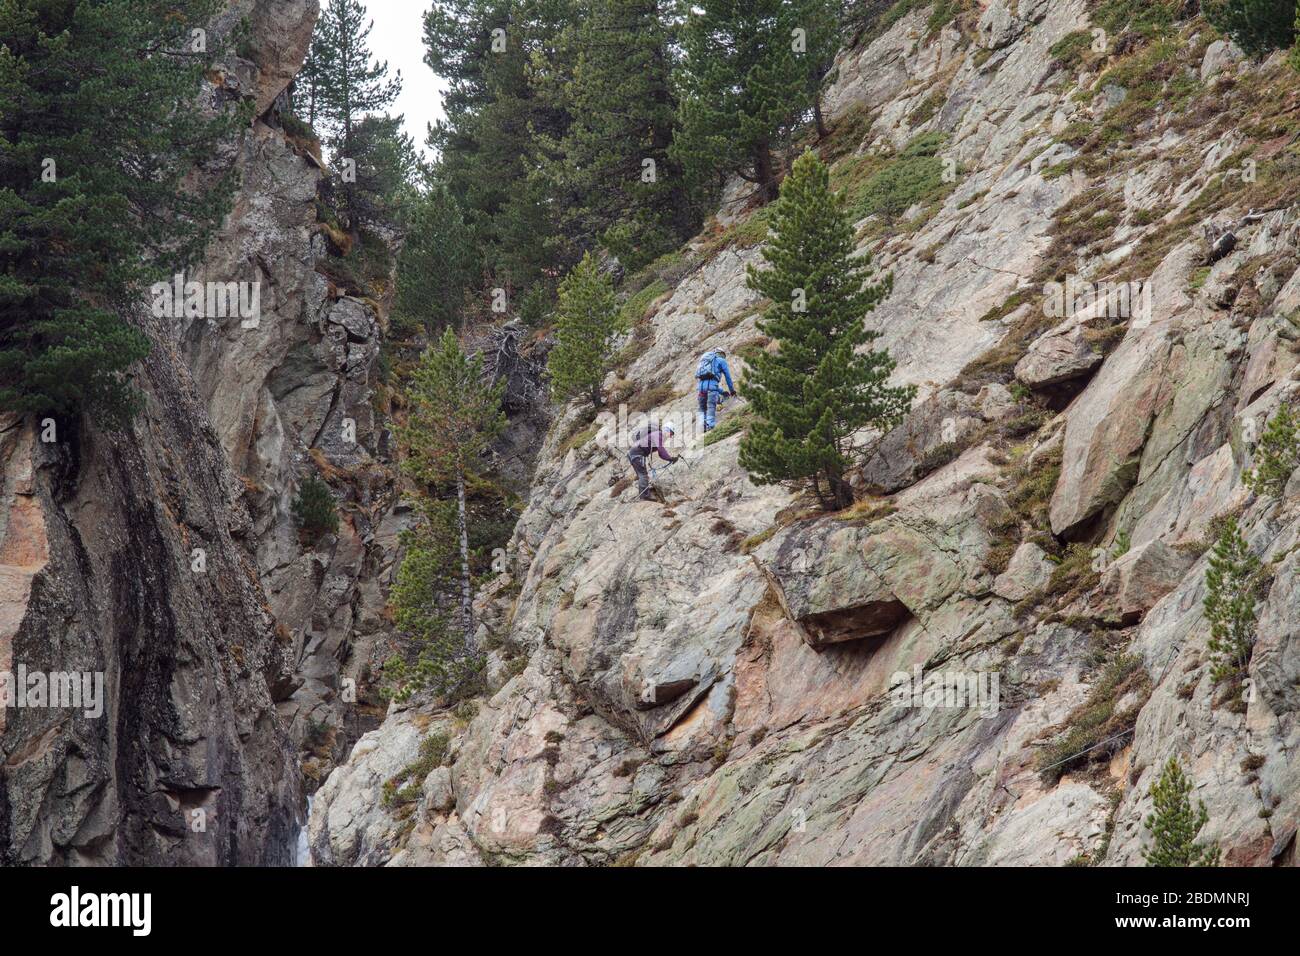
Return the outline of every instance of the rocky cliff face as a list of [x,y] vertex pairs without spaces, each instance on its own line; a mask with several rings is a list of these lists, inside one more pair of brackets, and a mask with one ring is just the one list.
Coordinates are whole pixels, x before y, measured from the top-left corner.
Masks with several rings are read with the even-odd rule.
[[[1206,831],[1233,865],[1292,863],[1299,806],[1295,586],[1300,519],[1294,481],[1282,498],[1254,496],[1242,483],[1265,419],[1293,391],[1300,285],[1295,248],[1294,110],[1300,86],[1279,59],[1250,64],[1197,20],[1174,24],[1156,44],[1124,33],[1092,52],[1094,6],[1079,0],[990,0],[938,28],[923,7],[842,54],[827,105],[838,140],[835,180],[853,190],[855,168],[880,169],[923,133],[939,133],[952,180],[891,222],[872,215],[859,224],[863,244],[896,279],[892,297],[869,318],[921,394],[907,422],[876,442],[856,480],[866,500],[848,513],[820,517],[779,489],[752,486],[737,462],[737,435],[697,448],[665,487],[666,504],[635,502],[626,461],[567,412],[550,431],[512,547],[513,570],[480,599],[493,631],[495,694],[453,714],[427,706],[394,710],[320,789],[309,825],[314,858],[321,864],[991,864],[1139,863],[1151,783],[1168,756],[1178,755],[1210,812]],[[743,270],[759,253],[740,233],[715,227],[689,250],[635,335],[631,362],[611,388],[683,421],[693,417],[692,367],[705,347],[763,348]],[[1271,573],[1244,695],[1230,700],[1210,676],[1203,600],[1211,518],[1235,513]],[[1090,281],[1150,283],[1150,309],[1090,306],[1044,315],[1045,282],[1069,273]],[[917,670],[981,679],[993,706],[952,706],[896,692]],[[387,808],[380,788],[417,765],[423,778],[417,801]],[[447,741],[441,767],[418,763],[421,741]]]
[[[108,435],[59,421],[52,436],[39,421],[0,421],[0,671],[104,673],[104,714],[52,708],[0,710],[0,859],[7,863],[285,864],[290,861],[305,788],[347,750],[370,718],[368,670],[384,633],[382,592],[402,518],[388,460],[390,441],[376,393],[381,304],[346,295],[318,271],[328,251],[314,210],[322,164],[280,126],[285,90],[302,63],[318,11],[317,0],[234,0],[210,29],[219,35],[241,26],[247,38],[212,74],[212,107],[243,99],[255,104],[255,122],[195,175],[216,176],[234,167],[242,180],[233,211],[192,280],[257,283],[261,308],[252,323],[240,315],[181,320],[137,316],[154,346],[137,379],[146,409],[126,435]],[[340,500],[341,529],[308,549],[299,542],[289,510],[298,481],[311,470],[323,474]]]
[[[197,397],[173,354],[159,350],[145,363],[140,380],[148,405],[128,436],[64,433],[57,442],[43,443],[33,424],[9,421],[3,426],[0,572],[3,580],[0,662],[6,672],[102,672],[105,708],[100,716],[81,709],[7,709],[1,717],[4,749],[0,853],[8,863],[285,863],[297,811],[298,787],[294,749],[275,711],[272,690],[292,673],[289,647],[276,631],[248,551],[249,516]],[[192,571],[193,548],[206,551],[206,573]]]
[[[316,198],[325,171],[316,155],[280,127],[283,86],[258,92],[258,105],[272,93],[266,112],[248,131],[232,158],[243,178],[232,214],[208,252],[200,278],[238,278],[261,283],[260,319],[254,328],[241,322],[195,321],[181,331],[179,345],[231,467],[240,480],[251,519],[257,573],[277,622],[289,635],[296,676],[278,698],[281,715],[309,748],[306,770],[312,778],[345,753],[367,720],[378,720],[368,685],[372,665],[385,655],[373,647],[385,630],[380,582],[391,573],[397,534],[403,522],[391,460],[392,441],[379,399],[379,350],[383,333],[382,304],[342,289],[325,274],[329,237],[317,217]],[[288,83],[310,42],[316,3],[254,5],[251,20],[273,19],[264,32],[271,76]],[[313,472],[325,477],[340,501],[340,529],[308,547],[301,542],[290,509],[300,481]],[[234,70],[226,75],[227,86],[243,84]]]

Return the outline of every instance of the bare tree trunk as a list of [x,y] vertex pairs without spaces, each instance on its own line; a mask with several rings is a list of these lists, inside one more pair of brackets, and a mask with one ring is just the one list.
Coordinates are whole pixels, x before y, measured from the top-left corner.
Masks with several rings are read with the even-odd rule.
[[818,473],[812,474],[812,487],[821,507],[825,511],[830,511],[834,510],[832,501],[828,496],[827,492],[823,490],[822,475]]
[[472,646],[473,636],[473,621],[472,598],[467,528],[465,482],[463,473],[458,473],[457,477],[459,542],[461,562],[462,592],[462,615],[467,649]]
[[759,193],[765,202],[771,202],[778,194],[776,186],[773,160],[770,149],[767,143],[763,143],[756,147],[754,156],[755,172]]
[[842,475],[834,474],[828,474],[828,481],[834,506],[836,510],[844,509],[854,504],[854,497],[851,485]]
[[813,98],[813,106],[815,122],[819,141],[824,139],[829,135],[829,131],[825,125],[822,109],[820,92],[815,92]]

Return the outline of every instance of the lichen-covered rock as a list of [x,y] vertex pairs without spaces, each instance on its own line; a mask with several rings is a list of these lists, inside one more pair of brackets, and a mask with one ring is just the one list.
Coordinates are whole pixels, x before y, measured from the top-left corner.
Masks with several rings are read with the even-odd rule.
[[1005,0],[993,0],[984,11],[977,24],[977,34],[980,45],[986,49],[995,50],[1006,46],[1018,37],[1024,29],[1024,24],[1012,12],[1012,5]]
[[1230,40],[1220,39],[1212,42],[1207,46],[1200,69],[1200,78],[1203,83],[1227,69],[1237,62],[1244,58],[1244,53]]
[[914,406],[903,422],[872,444],[861,470],[860,482],[864,490],[874,494],[892,494],[915,483],[945,450],[953,451],[976,434],[989,418],[1001,411],[995,403],[987,414],[979,397],[952,390],[943,390]]
[[[391,791],[386,797],[385,786],[419,759],[420,744],[425,735],[412,712],[400,711],[386,723],[382,741],[377,730],[363,735],[352,748],[349,763],[351,772],[345,788],[340,777],[332,776],[319,788],[313,798],[313,811],[308,832],[313,866],[384,864],[391,858],[403,829],[401,821],[390,811]],[[420,787],[423,781],[418,779],[413,786]]]
[[1046,583],[1053,567],[1046,554],[1040,547],[1030,542],[1023,542],[1016,550],[1006,568],[993,582],[992,589],[994,593],[1008,601],[1020,601],[1036,591]]
[[128,434],[111,436],[65,423],[47,442],[39,423],[5,420],[0,440],[0,670],[102,675],[103,696],[95,707],[4,708],[0,723],[0,743],[7,758],[0,770],[0,860],[9,865],[62,864],[282,865],[289,861],[301,793],[294,748],[276,713],[274,695],[293,671],[290,648],[275,629],[248,550],[249,519],[216,437],[184,373],[162,345],[160,329],[150,327],[155,348],[135,379],[146,398],[145,407]]
[[1120,617],[1136,621],[1179,584],[1195,561],[1195,557],[1184,550],[1177,550],[1158,538],[1134,548],[1118,558],[1106,571],[1101,582],[1101,591],[1107,606],[1117,612]]
[[1165,369],[1172,335],[1166,324],[1155,324],[1129,333],[1069,410],[1064,440],[1062,473],[1051,503],[1051,525],[1053,533],[1065,536],[1109,506],[1117,506],[1137,480],[1142,451],[1153,420],[1169,396],[1163,389]]
[[[178,324],[173,332],[232,467],[241,480],[252,519],[257,571],[278,625],[288,634],[298,673],[283,687],[279,707],[317,777],[383,716],[370,676],[388,652],[385,590],[396,570],[399,532],[411,520],[400,506],[389,425],[376,409],[382,324],[378,303],[339,288],[323,274],[329,252],[315,206],[324,171],[283,132],[275,100],[300,67],[318,10],[314,0],[237,0],[223,18],[247,19],[251,28],[248,54],[257,68],[255,79],[239,90],[257,98],[258,117],[237,143],[231,158],[241,177],[233,211],[207,251],[195,279],[257,282],[260,308],[255,322],[215,317]],[[292,502],[302,479],[313,474],[326,478],[335,494],[341,517],[338,533],[306,547],[292,517]]]
[[1060,327],[1034,341],[1028,352],[1015,366],[1014,373],[1017,379],[1031,388],[1042,388],[1084,376],[1101,364],[1103,356],[1088,342],[1084,322],[1068,321]]
[[[145,315],[127,316],[148,336],[153,350],[133,376],[145,406],[128,431],[114,435],[67,420],[47,436],[46,423],[5,419],[0,431],[0,668],[99,673],[103,678],[102,714],[45,708],[0,711],[0,860],[7,864],[267,865],[289,863],[301,804],[301,781],[293,741],[276,708],[299,682],[294,641],[275,615],[259,572],[261,516],[245,495],[265,474],[252,464],[284,441],[278,422],[268,420],[249,356],[264,349],[273,352],[294,335],[281,321],[324,294],[304,249],[316,184],[278,132],[260,119],[201,170],[208,176],[236,167],[244,180],[232,215],[192,279],[262,284],[265,322],[157,320]],[[249,27],[239,53],[213,73],[223,95],[248,99],[263,118],[302,64],[318,10],[317,0],[232,0],[209,27],[224,39],[242,22]],[[196,332],[207,347],[192,349]]]
[[230,0],[212,26],[219,35],[228,36],[239,29],[244,39],[228,68],[238,75],[247,73],[251,81],[244,93],[252,97],[257,115],[264,113],[296,76],[305,57],[319,12],[319,0]]

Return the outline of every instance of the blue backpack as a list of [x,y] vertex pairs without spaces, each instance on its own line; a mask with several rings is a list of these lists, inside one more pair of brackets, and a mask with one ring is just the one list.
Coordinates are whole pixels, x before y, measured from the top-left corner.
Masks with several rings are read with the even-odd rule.
[[717,379],[716,362],[717,357],[715,351],[709,351],[702,355],[697,366],[696,379],[701,382],[713,381]]

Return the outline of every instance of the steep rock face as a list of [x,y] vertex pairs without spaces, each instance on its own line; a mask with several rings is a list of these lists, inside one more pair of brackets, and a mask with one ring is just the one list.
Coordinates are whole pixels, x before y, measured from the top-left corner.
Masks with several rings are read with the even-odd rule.
[[[213,433],[173,354],[157,347],[138,378],[148,405],[128,435],[66,432],[47,444],[35,423],[7,421],[3,433],[2,557],[5,586],[0,661],[7,671],[103,673],[103,714],[72,708],[8,709],[4,714],[0,851],[6,863],[93,863],[262,864],[287,862],[299,797],[294,749],[275,710],[271,689],[287,680],[293,668],[288,645],[275,629],[248,550],[251,522]],[[205,552],[204,571],[193,570],[195,548]]]
[[[321,271],[330,249],[316,210],[317,189],[329,170],[279,128],[284,89],[302,64],[316,15],[315,2],[244,2],[233,4],[224,18],[248,21],[252,39],[246,52],[258,70],[250,78],[236,64],[225,75],[226,88],[255,99],[259,115],[230,158],[242,175],[232,214],[211,246],[196,278],[259,282],[260,312],[254,324],[235,317],[194,322],[179,330],[179,343],[232,468],[244,486],[252,519],[257,571],[278,624],[289,634],[296,674],[277,694],[280,712],[303,747],[308,778],[317,782],[362,732],[381,718],[370,676],[387,654],[384,592],[395,568],[398,535],[407,522],[391,464],[392,438],[378,401],[380,347],[384,332],[380,303],[347,294]],[[311,473],[327,479],[339,502],[340,530],[309,545],[300,540],[290,509],[300,481]]]
[[[330,729],[339,751],[357,735],[358,708],[340,696],[340,677],[345,675],[364,684],[369,644],[353,655],[353,643],[383,632],[378,578],[391,568],[395,534],[395,480],[387,465],[390,437],[373,406],[381,330],[374,304],[340,293],[315,266],[327,254],[313,204],[321,171],[308,157],[298,154],[280,131],[259,120],[245,138],[238,158],[245,175],[233,214],[204,261],[204,276],[244,276],[261,284],[261,308],[258,323],[249,329],[238,317],[190,324],[182,333],[181,344],[233,468],[244,483],[254,522],[258,570],[277,620],[291,633],[301,682],[282,709],[301,735],[309,724]],[[300,542],[290,509],[300,480],[319,472],[342,494],[340,531],[307,548]]]
[[256,114],[261,116],[284,91],[299,71],[311,40],[320,5],[319,0],[231,0],[213,24],[215,30],[226,32],[240,26],[246,27],[247,40],[240,54],[227,66],[238,78],[243,91],[252,97]]
[[[301,65],[318,11],[316,0],[235,0],[210,26],[219,35],[246,24],[248,40],[214,72],[213,104],[244,97],[254,103],[257,120],[198,172],[206,177],[236,167],[242,182],[234,210],[203,265],[187,279],[261,283],[261,319],[248,326],[239,315],[187,322],[135,315],[154,347],[135,380],[145,399],[145,410],[125,435],[78,429],[77,423],[6,420],[0,428],[0,671],[103,673],[103,715],[66,708],[0,710],[0,858],[7,863],[283,864],[289,862],[301,802],[299,764],[288,720],[296,711],[290,696],[313,667],[284,588],[271,572],[289,562],[276,556],[275,543],[286,536],[276,510],[287,493],[286,429],[269,394],[295,395],[283,417],[300,430],[318,413],[313,440],[330,418],[355,413],[361,442],[375,442],[362,386],[369,366],[349,348],[351,332],[336,332],[357,304],[325,303],[324,282],[313,269],[312,203],[319,171],[292,150],[274,126],[274,106]],[[295,372],[284,371],[303,342],[328,342]],[[356,336],[373,363],[375,317],[367,312]],[[361,567],[360,545],[353,545],[346,560]],[[281,371],[276,384],[267,388],[268,369]],[[325,677],[337,686],[336,662]]]
[[[920,9],[840,60],[827,114],[861,133],[858,157],[896,149],[923,132],[941,131],[962,175],[932,210],[919,203],[902,229],[863,220],[862,241],[895,277],[894,294],[868,319],[922,395],[910,417],[868,454],[857,486],[881,495],[836,516],[813,515],[784,489],[753,486],[737,463],[738,437],[690,446],[688,461],[660,474],[665,504],[638,502],[610,430],[582,443],[580,411],[570,407],[551,430],[512,547],[512,570],[493,594],[500,640],[523,650],[523,669],[494,667],[496,693],[453,718],[427,704],[398,709],[321,791],[309,828],[316,859],[332,864],[586,863],[721,864],[1140,864],[1151,784],[1169,755],[1179,756],[1211,814],[1205,833],[1233,864],[1293,863],[1297,819],[1294,587],[1299,502],[1295,480],[1280,498],[1254,496],[1241,481],[1268,416],[1295,392],[1296,217],[1287,188],[1250,207],[1213,199],[1239,139],[1221,140],[1207,115],[1258,108],[1228,91],[1294,84],[1279,61],[1248,65],[1211,43],[1199,21],[1175,28],[1169,74],[1219,83],[1115,136],[1127,149],[1068,143],[1073,123],[1094,128],[1135,93],[1101,80],[1109,63],[1065,65],[1052,48],[1091,25],[1084,0],[990,1],[973,21],[932,34]],[[743,270],[758,254],[737,244],[705,259],[656,304],[625,374],[631,392],[680,386],[656,411],[690,421],[693,360],[705,347],[760,348]],[[1271,574],[1244,695],[1236,701],[1211,679],[1202,599],[1211,519],[1233,511]],[[1076,319],[1038,315],[1048,279],[1150,281],[1150,313]],[[364,796],[412,760],[422,727],[451,734],[445,766],[427,769],[424,798],[395,823]],[[1198,239],[1220,219],[1236,229],[1236,248],[1211,263]],[[922,675],[964,680],[966,700],[933,696]],[[1293,131],[1287,126],[1268,147],[1276,157]]]

